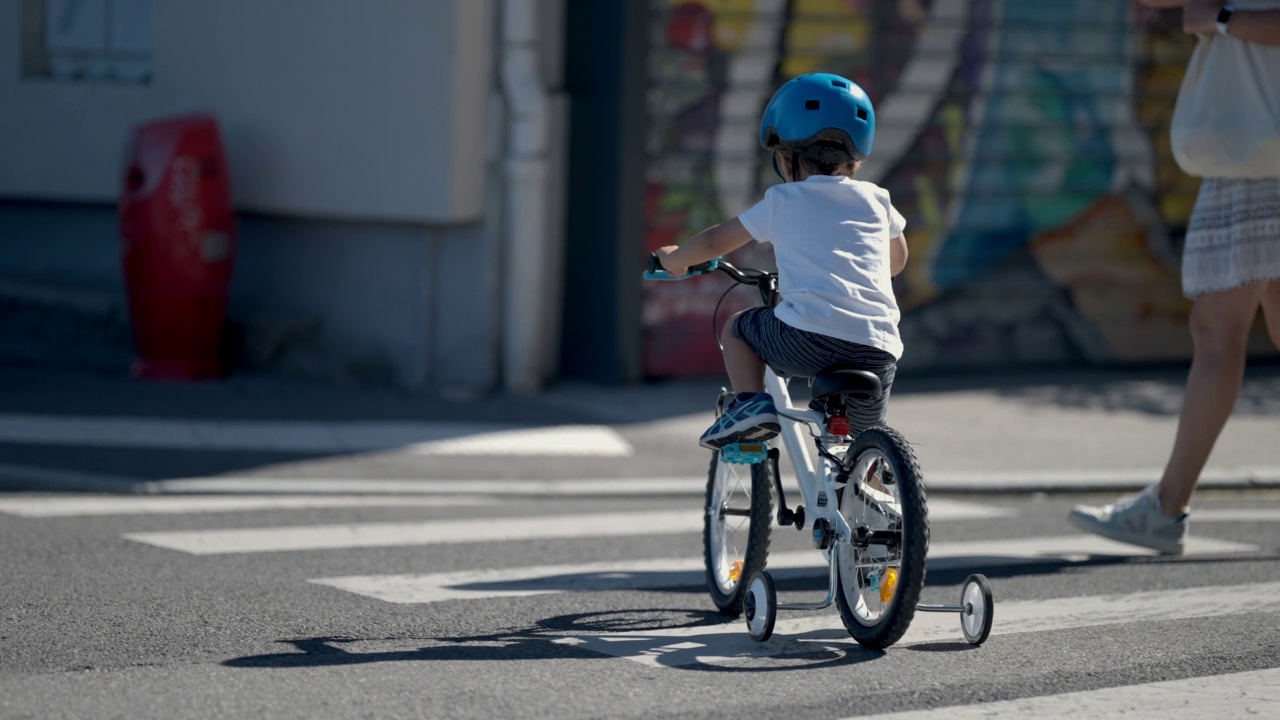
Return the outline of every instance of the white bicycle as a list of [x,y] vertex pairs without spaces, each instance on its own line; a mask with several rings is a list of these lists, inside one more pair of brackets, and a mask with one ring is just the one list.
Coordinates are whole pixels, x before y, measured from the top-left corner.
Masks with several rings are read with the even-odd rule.
[[[813,399],[824,408],[821,412],[792,405],[787,381],[768,368],[764,388],[772,395],[779,414],[781,449],[768,443],[742,442],[727,446],[712,455],[706,492],[703,540],[708,591],[713,602],[724,615],[744,615],[750,636],[761,643],[772,636],[778,610],[816,610],[836,604],[848,633],[863,646],[882,650],[901,639],[917,611],[958,613],[964,639],[975,646],[984,642],[991,631],[994,603],[988,578],[976,573],[965,580],[958,605],[930,605],[918,603],[924,583],[929,539],[927,506],[921,468],[909,444],[897,431],[885,426],[872,427],[852,438],[845,410],[848,400],[881,397],[881,382],[875,374],[861,370],[834,368],[809,379]],[[779,603],[773,578],[766,569],[772,525],[810,529],[814,547],[823,554],[830,572],[826,597],[818,602]],[[777,273],[740,269],[718,259],[693,268],[678,279],[664,272],[652,255],[645,277],[652,280],[678,280],[719,270],[739,284],[756,286],[765,305],[777,305]],[[778,471],[782,448],[787,452],[804,504],[789,508]],[[723,390],[716,406],[721,413],[733,393]],[[806,444],[806,433],[816,449],[818,468]]]

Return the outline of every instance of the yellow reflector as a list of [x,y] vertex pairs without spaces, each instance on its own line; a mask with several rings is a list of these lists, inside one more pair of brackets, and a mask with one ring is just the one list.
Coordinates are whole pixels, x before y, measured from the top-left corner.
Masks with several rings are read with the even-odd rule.
[[884,575],[881,580],[880,597],[882,603],[887,604],[891,601],[895,593],[898,580],[898,570],[895,568],[887,568]]
[[736,560],[729,572],[729,579],[732,581],[736,581],[740,578],[744,564],[742,560]]

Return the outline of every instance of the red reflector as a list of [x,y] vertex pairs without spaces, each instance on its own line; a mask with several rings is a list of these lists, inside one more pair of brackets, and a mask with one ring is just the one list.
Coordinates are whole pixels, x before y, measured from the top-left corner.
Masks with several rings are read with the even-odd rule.
[[843,416],[834,416],[828,419],[827,428],[829,434],[835,436],[847,436],[850,431],[850,423],[848,418]]

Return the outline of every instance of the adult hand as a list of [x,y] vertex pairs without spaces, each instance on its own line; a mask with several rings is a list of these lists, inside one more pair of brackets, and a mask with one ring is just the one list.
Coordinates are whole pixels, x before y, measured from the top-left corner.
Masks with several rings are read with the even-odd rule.
[[679,248],[675,245],[660,247],[655,253],[664,270],[674,277],[682,277],[688,273],[688,266],[673,266],[668,261],[668,257]]
[[1184,8],[1183,21],[1183,30],[1189,34],[1216,34],[1216,20],[1218,12],[1224,4],[1223,0],[1189,0]]

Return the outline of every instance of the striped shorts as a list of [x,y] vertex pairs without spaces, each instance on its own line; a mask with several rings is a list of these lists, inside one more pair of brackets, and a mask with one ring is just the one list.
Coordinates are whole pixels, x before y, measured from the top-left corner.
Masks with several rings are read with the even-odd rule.
[[879,377],[883,387],[882,396],[876,400],[849,399],[846,409],[853,434],[884,423],[888,400],[896,369],[896,360],[892,354],[879,349],[795,328],[777,319],[772,307],[755,307],[739,313],[734,320],[733,334],[744,342],[779,375],[785,377],[810,377],[832,369],[854,369],[872,372]]

